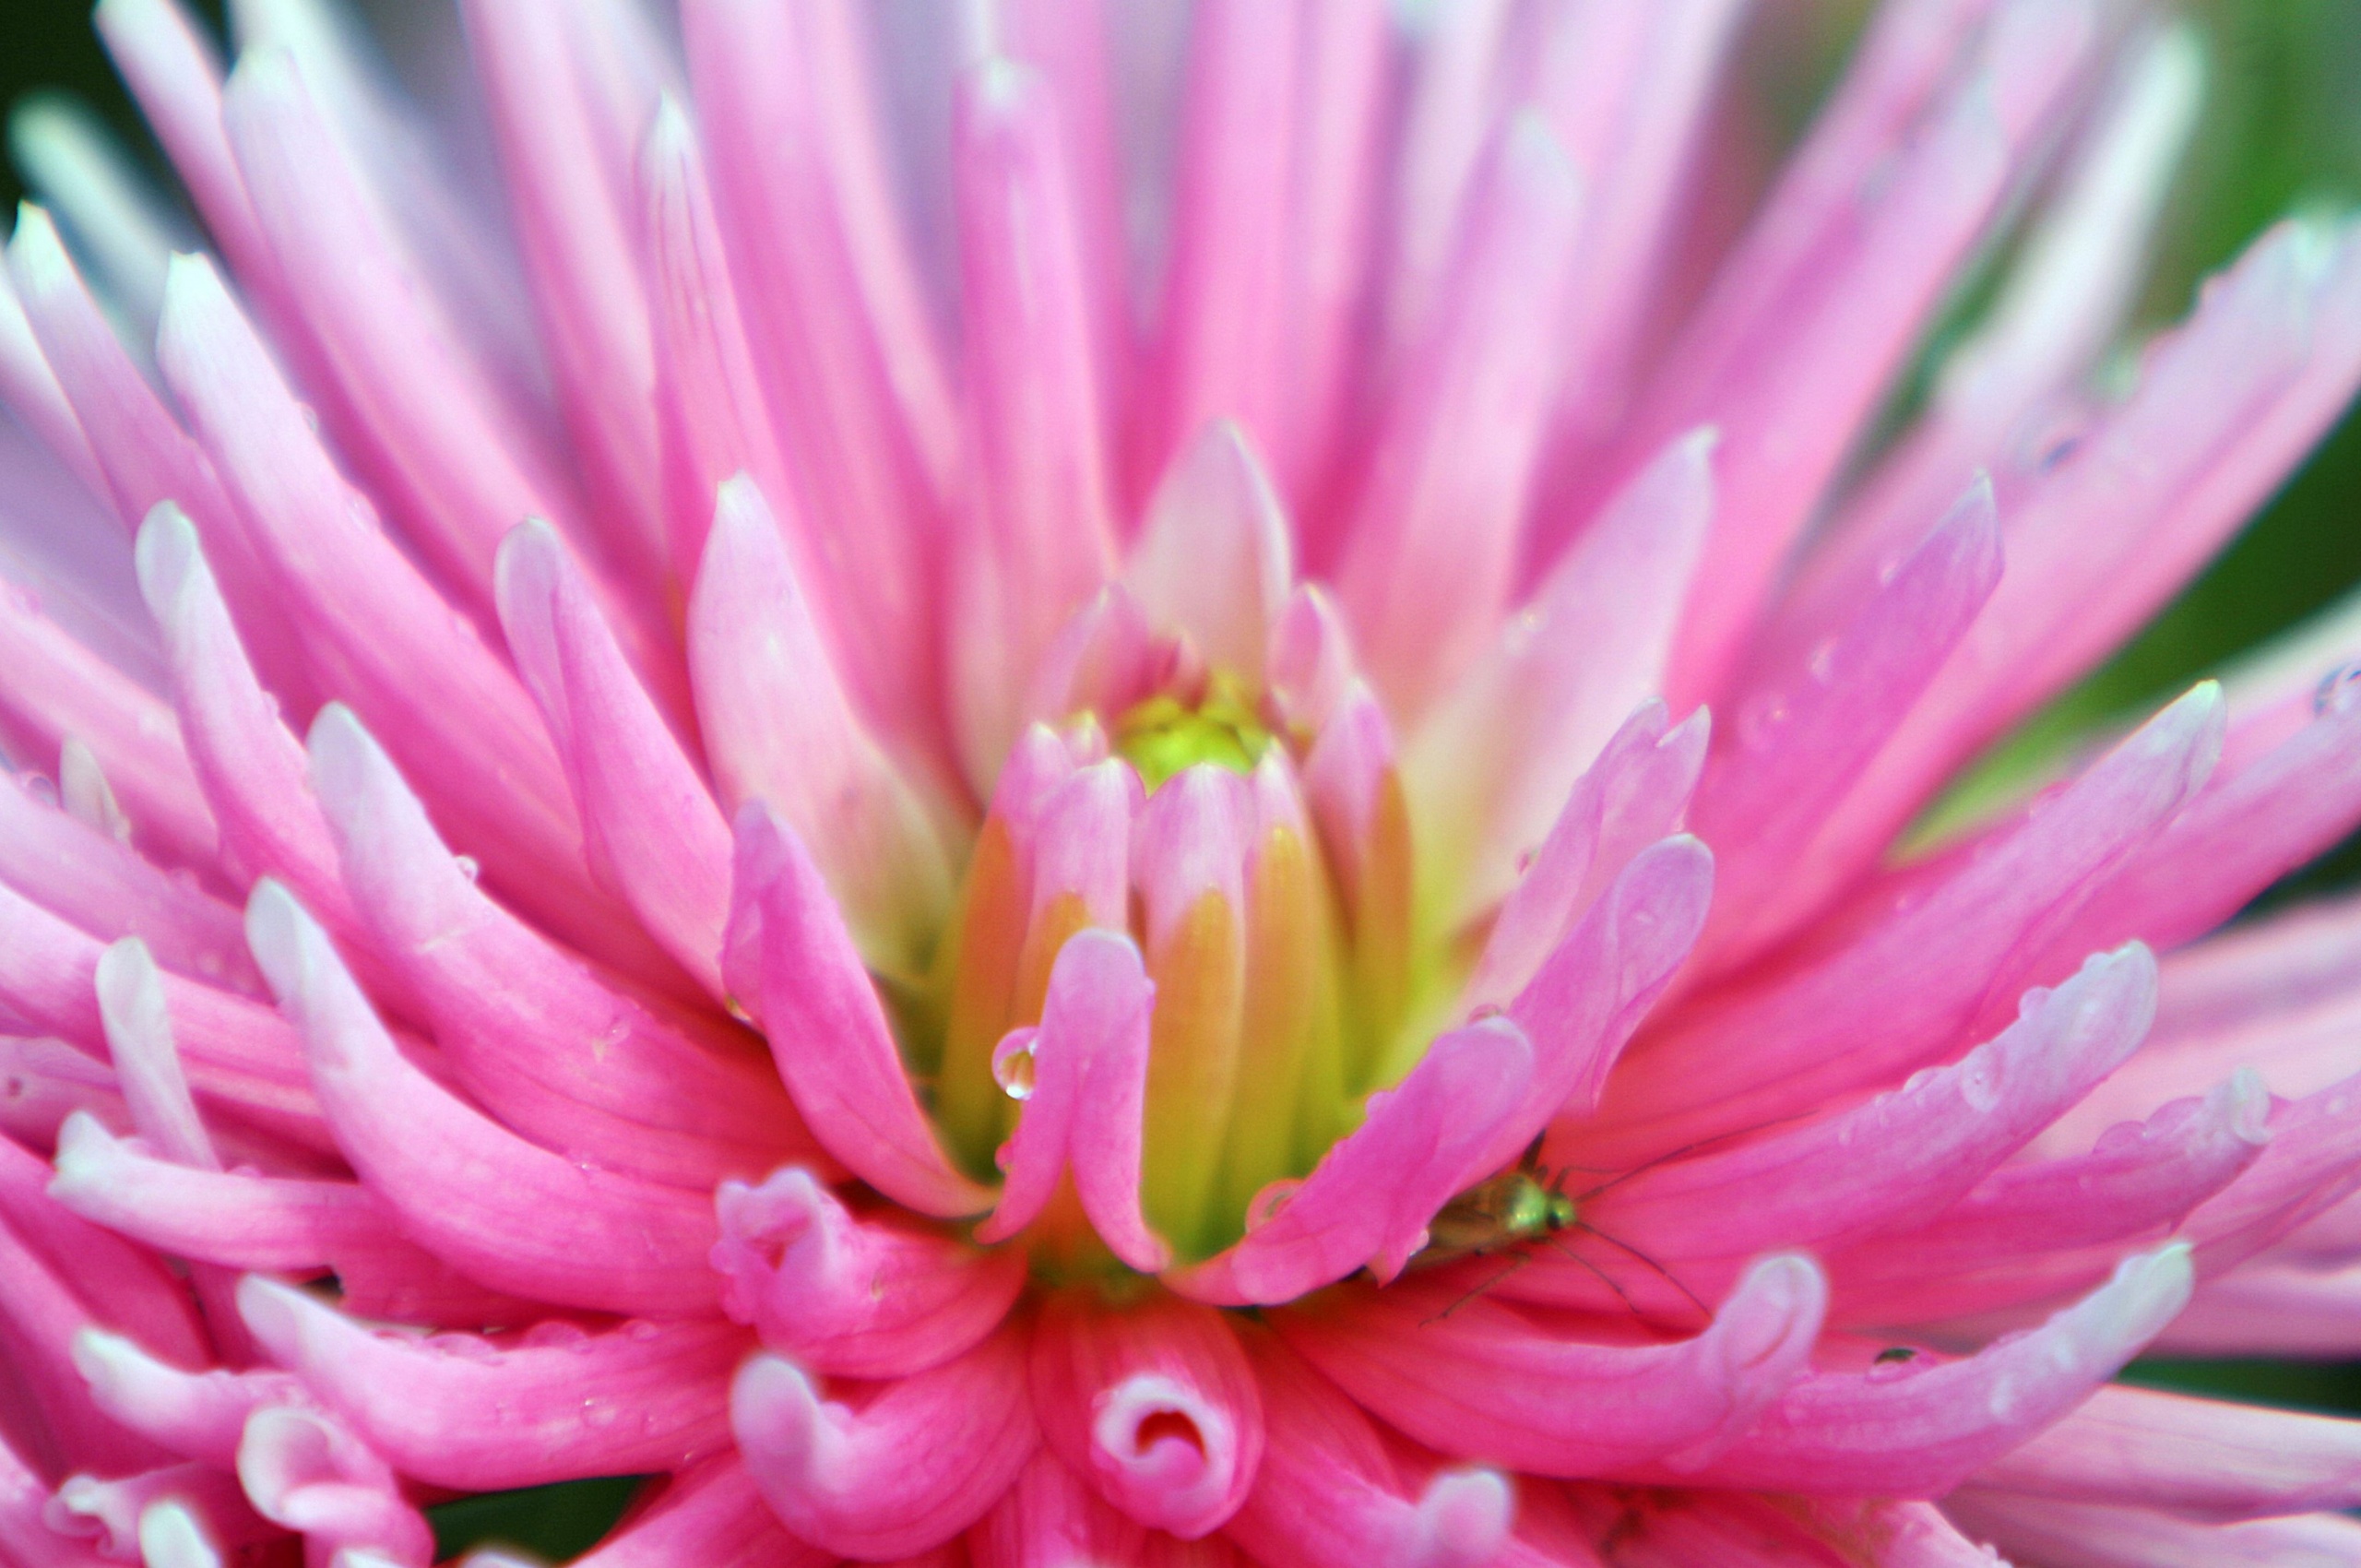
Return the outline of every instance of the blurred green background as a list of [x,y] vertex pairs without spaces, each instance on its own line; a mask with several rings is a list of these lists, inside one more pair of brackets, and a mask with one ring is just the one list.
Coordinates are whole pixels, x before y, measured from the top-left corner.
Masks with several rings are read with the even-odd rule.
[[[2361,199],[2361,0],[2191,0],[2181,7],[2202,30],[2211,65],[2207,107],[2167,218],[2142,315],[2153,323],[2185,312],[2195,284],[2273,219],[2306,207],[2342,207]],[[2138,639],[2014,739],[1999,766],[2026,762],[2088,724],[2149,707],[2230,656],[2328,603],[2361,579],[2361,419],[2348,417],[2228,552]],[[0,102],[45,88],[65,88],[92,104],[160,169],[161,164],[96,43],[82,0],[0,0]],[[629,1501],[634,1483],[622,1478],[454,1503],[433,1510],[446,1551],[484,1539],[509,1541],[558,1559],[586,1548]],[[1784,57],[1758,71],[1753,86],[1774,118],[1799,122],[1842,57],[1865,8],[1864,0],[1762,0],[1761,24],[1783,38]],[[2361,1365],[2147,1362],[2133,1370],[2137,1379],[2286,1404],[2361,1411]],[[2290,881],[2305,890],[2349,881],[2361,872],[2361,845],[2351,844]],[[196,7],[219,27],[220,0],[196,0]],[[0,170],[0,195],[19,195],[13,171]]]

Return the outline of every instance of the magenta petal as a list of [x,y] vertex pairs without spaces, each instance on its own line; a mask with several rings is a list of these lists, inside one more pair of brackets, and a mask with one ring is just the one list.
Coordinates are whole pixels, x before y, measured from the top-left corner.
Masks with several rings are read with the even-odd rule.
[[303,1376],[310,1392],[350,1422],[355,1431],[402,1474],[431,1483],[477,1491],[531,1486],[570,1478],[675,1468],[718,1450],[728,1442],[723,1390],[747,1343],[743,1332],[721,1323],[635,1324],[589,1335],[568,1324],[551,1324],[513,1339],[487,1341],[447,1336],[421,1340],[372,1332],[304,1292],[251,1276],[238,1289],[239,1311],[271,1359]]
[[774,1356],[756,1356],[741,1367],[730,1390],[730,1417],[741,1452],[763,1496],[792,1534],[832,1550],[874,1562],[911,1555],[943,1543],[980,1517],[1020,1472],[1040,1441],[1026,1384],[1024,1331],[1012,1326],[947,1364],[855,1394],[849,1402],[825,1399],[804,1372]]
[[1308,1178],[1285,1195],[1275,1211],[1223,1253],[1169,1277],[1168,1284],[1194,1300],[1228,1305],[1284,1302],[1366,1266],[1390,1279],[1425,1241],[1427,1223],[1453,1194],[1489,1171],[1478,1161],[1527,1095],[1535,1053],[1523,1033],[1506,1019],[1489,1019],[1442,1036],[1399,1087],[1370,1095],[1364,1125],[1331,1148]]
[[1068,1562],[1129,1562],[1141,1561],[1145,1547],[1144,1527],[1109,1504],[1049,1449],[1038,1450],[1011,1487],[967,1538],[967,1559],[979,1568],[1029,1568],[1035,1564]]
[[[760,1494],[743,1462],[732,1455],[703,1463],[673,1478],[653,1505],[633,1516],[589,1552],[574,1560],[576,1568],[673,1568],[691,1562],[701,1568],[831,1568],[838,1555],[789,1536]],[[489,1556],[470,1557],[469,1563],[495,1568]]]
[[1755,1264],[1697,1337],[1667,1344],[1566,1341],[1487,1297],[1465,1299],[1449,1284],[1366,1296],[1327,1315],[1307,1310],[1278,1320],[1289,1347],[1389,1422],[1442,1452],[1482,1455],[1540,1474],[1587,1475],[1668,1460],[1685,1471],[1684,1455],[1706,1455],[1738,1438],[1804,1373],[1825,1307],[1825,1284],[1816,1265],[1795,1255]]
[[758,922],[759,936],[732,931],[729,948],[754,953],[760,1016],[779,1071],[801,1111],[829,1151],[883,1192],[919,1212],[946,1217],[974,1214],[991,1206],[991,1194],[952,1169],[917,1102],[875,992],[822,879],[800,838],[758,802],[739,814],[733,922]]
[[669,1316],[707,1313],[715,1307],[718,1283],[704,1263],[717,1233],[708,1205],[694,1193],[575,1163],[516,1136],[436,1085],[402,1057],[321,932],[284,890],[267,881],[257,885],[248,913],[249,940],[285,1011],[303,1035],[311,1074],[344,1153],[420,1242],[486,1285],[522,1296],[610,1311]]
[[362,1442],[331,1416],[300,1408],[274,1407],[256,1410],[247,1420],[237,1455],[237,1471],[248,1497],[266,1518],[302,1534],[319,1557],[344,1551],[372,1554],[400,1568],[425,1568],[433,1557],[433,1536],[424,1516],[402,1496],[391,1469]]
[[1223,1315],[1206,1308],[1168,1300],[1109,1312],[1072,1297],[1059,1297],[1045,1306],[1032,1346],[1031,1387],[1049,1448],[1113,1505],[1141,1524],[1190,1540],[1202,1538],[1229,1519],[1252,1487],[1264,1445],[1262,1402],[1254,1374]]
[[88,1382],[92,1403],[123,1425],[176,1454],[222,1467],[232,1467],[246,1419],[257,1408],[299,1405],[307,1398],[298,1379],[281,1372],[185,1371],[160,1360],[134,1340],[91,1328],[77,1336],[72,1350],[75,1365]]
[[1157,1272],[1170,1263],[1170,1249],[1147,1224],[1140,1209],[1141,1147],[1154,985],[1146,979],[1139,952],[1126,936],[1086,929],[1066,940],[1052,968],[1040,1028],[1030,1031],[1022,1049],[1032,1058],[1033,1087],[1024,1103],[1005,1162],[1008,1179],[998,1207],[976,1234],[992,1242],[1012,1236],[1038,1217],[1070,1166],[1080,1201],[1097,1233],[1119,1257],[1143,1272]]
[[1256,1335],[1249,1344],[1264,1400],[1267,1438],[1258,1484],[1226,1531],[1258,1561],[1288,1568],[1352,1568],[1358,1564],[1399,1564],[1406,1568],[1472,1568],[1502,1561],[1527,1568],[1526,1559],[1500,1556],[1514,1514],[1516,1502],[1506,1477],[1492,1469],[1449,1469],[1424,1479],[1404,1474],[1370,1417],[1349,1398],[1266,1336]]
[[722,1306],[735,1320],[754,1325],[769,1348],[816,1372],[860,1379],[907,1376],[966,1352],[993,1331],[1014,1303],[1027,1278],[1025,1254],[1016,1249],[982,1253],[938,1231],[892,1216],[855,1217],[805,1170],[787,1167],[755,1186],[725,1180],[715,1194],[721,1236],[713,1252],[713,1266],[724,1278]]

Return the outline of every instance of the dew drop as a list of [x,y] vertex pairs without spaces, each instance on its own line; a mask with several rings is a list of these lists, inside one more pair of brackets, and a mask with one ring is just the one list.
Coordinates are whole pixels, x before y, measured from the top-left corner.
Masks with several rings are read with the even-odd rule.
[[2329,671],[2322,679],[2314,693],[2313,709],[2316,716],[2336,715],[2351,711],[2356,701],[2361,701],[2361,661],[2348,661]]
[[22,782],[27,791],[42,803],[53,807],[60,806],[60,797],[54,781],[45,776],[38,774],[30,774],[23,777]]
[[1814,683],[1826,684],[1833,678],[1837,641],[1833,636],[1823,639],[1814,646],[1808,656],[1807,669]]
[[461,854],[454,857],[455,863],[466,879],[472,884],[478,881],[481,871],[480,863],[473,856]]
[[527,1329],[521,1337],[524,1345],[531,1348],[585,1348],[591,1336],[580,1324],[561,1319],[542,1321]]
[[991,1066],[993,1078],[1009,1099],[1019,1101],[1029,1099],[1035,1091],[1037,1065],[1034,1048],[1038,1036],[1038,1029],[1018,1029],[1011,1032],[995,1050]]
[[1788,712],[1784,697],[1776,694],[1770,694],[1751,700],[1743,707],[1738,719],[1740,742],[1750,749],[1761,750],[1770,745],[1786,719]]

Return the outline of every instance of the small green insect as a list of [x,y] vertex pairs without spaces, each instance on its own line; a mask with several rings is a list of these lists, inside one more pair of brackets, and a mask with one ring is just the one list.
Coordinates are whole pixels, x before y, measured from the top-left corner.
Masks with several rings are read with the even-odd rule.
[[1916,1359],[1919,1352],[1915,1348],[1904,1346],[1893,1346],[1880,1350],[1874,1359],[1874,1364],[1894,1364],[1907,1362]]
[[1523,1242],[1546,1239],[1575,1226],[1580,1218],[1577,1199],[1562,1191],[1566,1170],[1547,1178],[1539,1164],[1542,1140],[1536,1139],[1516,1166],[1454,1197],[1430,1221],[1428,1243],[1414,1262],[1430,1265],[1469,1256],[1488,1254]]

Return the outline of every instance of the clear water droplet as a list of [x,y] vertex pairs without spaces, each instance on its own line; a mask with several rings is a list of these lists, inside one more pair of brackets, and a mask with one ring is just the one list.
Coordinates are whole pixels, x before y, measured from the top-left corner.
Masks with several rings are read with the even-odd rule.
[[2317,717],[2347,713],[2361,697],[2361,661],[2348,661],[2329,671],[2316,688],[2313,698],[2313,711]]
[[60,798],[55,782],[48,777],[38,774],[24,775],[22,781],[27,792],[39,802],[52,807],[59,807]]
[[1807,666],[1809,673],[1817,683],[1827,684],[1834,675],[1834,656],[1838,642],[1833,636],[1823,639],[1814,646],[1808,656]]
[[477,882],[481,873],[480,862],[472,856],[461,854],[454,857],[455,864],[470,884]]
[[1738,731],[1741,743],[1750,749],[1759,750],[1768,747],[1787,718],[1788,710],[1783,695],[1774,693],[1758,696],[1744,704],[1738,718]]
[[994,1051],[991,1067],[993,1078],[1009,1099],[1021,1102],[1029,1099],[1035,1091],[1037,1070],[1035,1049],[1038,1030],[1020,1029],[1010,1033]]

